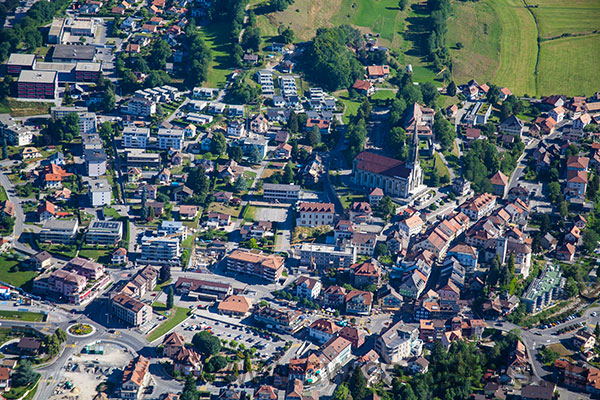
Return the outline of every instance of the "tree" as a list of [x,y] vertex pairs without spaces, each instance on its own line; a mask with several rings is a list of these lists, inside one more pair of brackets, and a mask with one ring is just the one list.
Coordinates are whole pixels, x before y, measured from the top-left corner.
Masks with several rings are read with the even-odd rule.
[[106,112],[110,112],[115,110],[116,106],[116,100],[115,93],[113,90],[109,89],[103,93],[102,106],[103,110]]
[[199,396],[199,393],[196,386],[196,382],[193,374],[189,374],[186,378],[184,388],[181,395],[180,400],[198,400]]
[[457,92],[457,87],[454,81],[451,81],[448,85],[446,91],[447,95],[450,96],[455,96]]
[[427,106],[431,107],[435,107],[435,100],[439,97],[439,93],[436,86],[431,82],[427,82],[421,85],[420,84],[423,100]]
[[155,217],[155,212],[154,207],[150,206],[148,206],[147,209],[148,209],[148,213],[147,220],[149,221],[153,221]]
[[8,158],[8,154],[7,141],[5,137],[3,135],[2,140],[2,159],[6,159]]
[[228,157],[238,163],[242,162],[243,157],[243,153],[242,149],[238,146],[231,146],[228,150]]
[[488,83],[489,89],[487,94],[486,97],[487,101],[491,104],[497,104],[499,100],[500,96],[500,89],[498,86],[490,84]]
[[402,11],[404,11],[405,10],[408,3],[408,0],[399,0],[398,3],[398,8]]
[[352,396],[352,400],[363,400],[366,396],[368,392],[367,383],[361,369],[357,366],[354,371],[349,381],[349,390]]
[[286,184],[292,183],[294,179],[294,174],[293,169],[290,163],[288,162],[285,167],[284,170],[282,178],[282,182]]
[[234,184],[234,189],[236,193],[241,193],[247,190],[248,188],[248,183],[246,179],[241,175],[240,175]]
[[291,133],[297,133],[299,128],[298,122],[298,118],[297,114],[293,111],[292,111],[287,122],[287,128],[290,132]]
[[173,309],[174,305],[174,297],[173,290],[171,286],[169,286],[167,292],[167,297],[166,306],[167,310],[169,310]]
[[55,334],[60,343],[62,343],[66,341],[67,339],[67,335],[65,331],[60,328],[58,328],[55,330]]
[[568,216],[568,206],[567,202],[563,200],[560,204],[559,207],[559,214],[564,218]]
[[315,146],[321,142],[321,134],[320,130],[318,126],[314,125],[309,132],[308,136],[308,140],[311,146]]
[[342,382],[341,384],[337,386],[333,394],[333,400],[348,400],[348,398],[350,394],[350,392],[348,388],[348,384],[346,382]]
[[262,42],[260,29],[255,26],[251,26],[253,27],[246,28],[242,36],[241,42],[242,48],[246,49],[246,50],[250,49],[255,51],[259,51],[261,42]]
[[542,357],[542,362],[547,365],[552,365],[560,356],[560,354],[552,349],[544,345],[540,351],[541,359]]
[[600,339],[600,322],[597,322],[597,323],[594,330],[594,334],[597,339]]
[[218,131],[213,136],[211,143],[211,152],[214,154],[218,156],[222,155],[227,149],[227,143],[225,138],[222,132]]
[[247,351],[245,354],[243,369],[245,373],[251,372],[253,368],[250,357],[250,355]]
[[47,335],[44,339],[44,343],[46,351],[46,352],[50,357],[54,357],[55,356],[60,352],[60,343],[56,335],[52,334],[53,335]]
[[377,244],[374,251],[374,256],[375,258],[379,258],[379,257],[387,254],[388,252],[387,246],[385,243],[381,242]]
[[285,44],[289,44],[293,42],[294,40],[294,34],[293,30],[289,27],[285,27],[280,34],[280,38],[283,43]]
[[192,343],[198,352],[202,354],[207,357],[217,354],[221,349],[221,344],[220,339],[216,336],[214,336],[207,331],[202,331],[195,334],[192,339]]
[[443,150],[447,150],[451,148],[456,137],[456,133],[452,125],[439,112],[435,114],[434,123],[433,129],[435,134],[436,139],[440,144]]
[[218,355],[214,355],[216,356],[211,357],[207,363],[206,364],[206,369],[208,373],[216,372],[221,370],[227,366],[227,360],[225,357]]
[[390,196],[384,196],[381,200],[379,204],[379,208],[380,208],[382,212],[386,217],[395,214],[396,207],[392,200]]
[[587,253],[592,253],[596,248],[600,239],[598,233],[593,230],[588,228],[584,233],[583,236],[583,244],[584,248]]
[[23,387],[28,385],[32,383],[36,380],[37,374],[33,369],[30,361],[24,359],[19,361],[19,363],[14,373],[12,378],[12,382],[14,387]]
[[236,362],[233,363],[232,372],[234,377],[237,378],[239,377],[239,370],[238,363]]
[[158,70],[163,70],[166,65],[167,59],[171,56],[172,52],[170,47],[166,41],[162,39],[157,39],[154,43],[150,52],[149,56],[147,60],[149,65],[151,69]]
[[252,164],[259,164],[261,163],[263,158],[257,146],[252,146],[250,153],[248,157],[248,161]]
[[171,278],[171,273],[170,266],[166,264],[160,268],[159,275],[159,279],[161,283],[163,283],[169,281]]

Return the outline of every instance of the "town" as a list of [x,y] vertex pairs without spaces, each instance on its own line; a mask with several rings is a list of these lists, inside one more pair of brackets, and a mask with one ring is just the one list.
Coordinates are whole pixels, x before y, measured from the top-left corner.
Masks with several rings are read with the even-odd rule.
[[[443,62],[438,80],[424,82],[374,35],[347,25],[317,29],[313,41],[301,41],[285,26],[263,47],[255,13],[244,0],[148,0],[130,4],[124,0],[8,2],[3,10],[0,135],[0,399],[312,400],[501,399],[573,399],[600,396],[600,318],[598,308],[600,160],[600,86],[586,96],[512,94],[511,88],[480,81],[454,82]],[[209,20],[231,22],[223,34],[235,66],[212,88],[215,54],[197,27]],[[293,0],[270,1],[271,7],[294,8]],[[432,12],[447,13],[444,0]]]

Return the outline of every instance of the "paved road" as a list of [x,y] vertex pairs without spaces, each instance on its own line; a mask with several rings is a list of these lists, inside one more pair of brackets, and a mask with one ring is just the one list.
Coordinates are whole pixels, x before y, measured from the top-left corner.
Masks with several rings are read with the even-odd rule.
[[527,164],[529,161],[529,157],[527,157],[530,153],[530,151],[536,147],[539,142],[539,139],[531,139],[525,148],[522,154],[517,161],[516,167],[511,176],[510,179],[507,192],[512,188],[517,186],[519,181],[524,174]]
[[[6,171],[0,171],[0,185],[5,189],[8,200],[14,204],[15,218],[15,222],[13,234],[11,235],[13,240],[13,247],[17,250],[29,254],[35,254],[35,251],[25,244],[19,241],[21,237],[25,223],[25,215],[21,203],[21,199],[16,196],[15,187],[7,176]],[[10,165],[11,161],[7,161],[0,162],[0,166],[5,166]]]

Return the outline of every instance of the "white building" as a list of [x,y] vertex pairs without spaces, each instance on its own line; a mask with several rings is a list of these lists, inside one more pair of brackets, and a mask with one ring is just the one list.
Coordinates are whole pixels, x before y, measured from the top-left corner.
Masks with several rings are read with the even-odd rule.
[[106,169],[107,157],[105,151],[101,149],[99,150],[88,150],[84,152],[84,156],[86,168],[87,176],[93,177],[97,177],[102,176],[106,174]]
[[150,135],[150,128],[141,128],[132,126],[124,127],[122,141],[122,146],[125,148],[145,148],[147,147]]
[[150,117],[156,113],[156,102],[142,98],[134,98],[128,102],[126,107],[124,111],[129,114],[144,117]]
[[297,226],[305,226],[312,227],[324,225],[328,225],[332,226],[335,212],[335,208],[333,203],[303,202],[298,205],[298,210]]
[[309,277],[305,276],[301,276],[295,281],[296,287],[296,294],[301,297],[307,298],[312,300],[317,298],[321,292],[322,288],[322,285],[319,279]]
[[399,230],[409,237],[416,235],[422,231],[424,221],[416,214],[408,218],[399,222],[398,227],[399,225]]
[[93,207],[103,206],[106,205],[110,205],[112,200],[112,189],[107,180],[103,179],[99,179],[89,182],[89,196],[90,202]]
[[159,128],[158,133],[158,148],[162,150],[174,149],[179,151],[183,149],[184,137],[184,131],[181,129],[175,129]]
[[404,322],[400,321],[378,336],[375,342],[375,349],[381,356],[385,363],[394,364],[398,363],[403,360],[415,356],[419,356],[422,351],[422,342],[419,338],[419,332],[418,328],[404,325]]
[[187,228],[182,221],[162,221],[161,225],[157,226],[157,233],[160,235],[165,236],[178,234],[177,237],[181,242],[187,238],[188,231],[187,233]]

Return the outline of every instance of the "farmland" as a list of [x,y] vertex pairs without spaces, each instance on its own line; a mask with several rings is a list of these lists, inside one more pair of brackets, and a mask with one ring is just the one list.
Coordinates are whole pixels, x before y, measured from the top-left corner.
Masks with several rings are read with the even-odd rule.
[[[597,68],[598,30],[600,26],[600,3],[593,0],[578,0],[568,3],[563,0],[542,0],[537,8],[525,9],[522,0],[486,0],[478,3],[464,2],[454,3],[454,14],[448,22],[448,40],[454,64],[454,79],[460,83],[474,78],[483,82],[489,81],[496,84],[509,87],[515,94],[545,95],[553,93],[562,93],[568,95],[591,94],[600,82],[600,75]],[[538,34],[540,38],[540,51],[538,60]],[[457,43],[462,45],[460,50]]]

